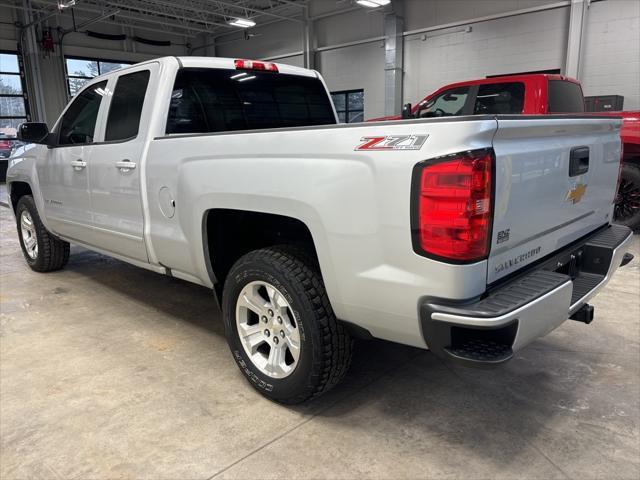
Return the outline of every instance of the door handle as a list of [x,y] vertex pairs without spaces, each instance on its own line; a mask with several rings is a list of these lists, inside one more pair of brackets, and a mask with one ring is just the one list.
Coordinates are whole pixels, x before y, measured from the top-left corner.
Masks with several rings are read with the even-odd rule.
[[116,166],[121,172],[125,173],[130,171],[131,170],[136,168],[136,163],[132,162],[129,160],[124,160],[122,161],[116,162]]
[[71,161],[70,164],[74,169],[74,170],[79,171],[85,168],[87,164],[86,163],[85,161],[79,160],[73,160],[75,161]]
[[569,176],[572,177],[584,174],[589,170],[589,147],[583,146],[585,147],[576,147],[571,149],[570,154]]

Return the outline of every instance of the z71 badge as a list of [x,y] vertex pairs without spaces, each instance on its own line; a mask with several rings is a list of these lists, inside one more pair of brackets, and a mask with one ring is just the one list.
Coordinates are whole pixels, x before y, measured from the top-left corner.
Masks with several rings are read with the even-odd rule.
[[428,135],[389,135],[387,136],[371,136],[361,138],[361,144],[355,147],[355,150],[420,150],[428,137]]

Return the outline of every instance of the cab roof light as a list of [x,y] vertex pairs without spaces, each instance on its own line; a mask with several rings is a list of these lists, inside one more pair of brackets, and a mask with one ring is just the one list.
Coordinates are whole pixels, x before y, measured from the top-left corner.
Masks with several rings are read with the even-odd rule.
[[277,72],[279,71],[277,66],[275,63],[267,62],[262,62],[253,60],[237,59],[234,62],[236,69],[241,70],[253,70],[264,71]]

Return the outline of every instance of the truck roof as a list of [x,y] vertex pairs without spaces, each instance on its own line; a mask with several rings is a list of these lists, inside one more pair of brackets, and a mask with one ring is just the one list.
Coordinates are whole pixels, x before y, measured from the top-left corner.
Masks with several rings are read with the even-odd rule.
[[457,87],[479,85],[490,83],[513,82],[530,82],[538,80],[557,80],[568,81],[573,83],[580,84],[579,81],[571,77],[563,76],[559,74],[542,74],[521,74],[497,76],[452,83],[447,84],[434,92],[435,93],[445,89]]
[[[182,67],[193,68],[211,68],[236,70],[235,60],[248,60],[250,59],[238,58],[215,57],[193,56],[165,56],[141,62],[123,67],[93,78],[92,80],[109,76],[116,72],[120,72],[145,64],[156,63],[165,64],[172,63],[177,61]],[[285,64],[258,60],[250,60],[268,64],[272,64],[276,65],[279,73],[310,77],[319,77],[318,73],[314,70],[294,66]]]

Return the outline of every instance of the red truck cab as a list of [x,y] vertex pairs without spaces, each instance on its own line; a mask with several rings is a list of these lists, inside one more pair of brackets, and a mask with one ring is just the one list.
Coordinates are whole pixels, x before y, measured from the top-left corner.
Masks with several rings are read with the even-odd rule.
[[480,79],[449,84],[432,93],[413,106],[406,104],[402,115],[375,118],[368,121],[399,120],[403,118],[417,118],[493,114],[560,114],[564,113],[620,117],[624,120],[621,132],[624,156],[624,161],[614,216],[618,222],[635,229],[640,229],[640,111],[604,112],[585,112],[583,91],[580,84],[576,79],[556,74],[523,74]]

